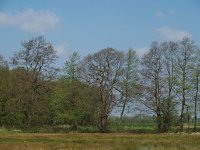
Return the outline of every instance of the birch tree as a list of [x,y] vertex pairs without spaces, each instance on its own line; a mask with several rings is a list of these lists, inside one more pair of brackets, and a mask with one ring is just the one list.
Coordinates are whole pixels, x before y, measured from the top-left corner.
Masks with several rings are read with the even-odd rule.
[[136,92],[137,90],[136,89],[138,85],[139,76],[138,75],[138,58],[135,51],[133,49],[129,49],[127,53],[124,61],[123,70],[123,75],[119,83],[119,90],[121,95],[120,100],[120,104],[119,104],[121,108],[120,118],[122,118],[127,107],[132,101],[133,103],[134,98],[136,98],[137,92]]
[[184,38],[183,40],[179,42],[179,48],[177,52],[175,53],[176,59],[176,78],[177,84],[176,89],[177,95],[180,101],[180,109],[181,107],[180,114],[180,130],[182,133],[183,129],[184,119],[184,115],[186,107],[188,107],[189,101],[191,101],[191,77],[192,79],[191,72],[191,63],[194,56],[194,51],[195,47],[194,43],[191,39],[187,38]]

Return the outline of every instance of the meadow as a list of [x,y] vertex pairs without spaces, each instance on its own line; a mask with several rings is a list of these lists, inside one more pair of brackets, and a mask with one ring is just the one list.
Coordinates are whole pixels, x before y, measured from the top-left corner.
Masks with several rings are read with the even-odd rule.
[[37,150],[52,150],[69,149],[98,150],[140,150],[200,150],[200,135],[196,134],[143,134],[121,133],[108,133],[104,134],[96,133],[64,133],[60,134],[28,133],[16,133],[13,132],[9,133],[0,133],[0,149],[5,150]]

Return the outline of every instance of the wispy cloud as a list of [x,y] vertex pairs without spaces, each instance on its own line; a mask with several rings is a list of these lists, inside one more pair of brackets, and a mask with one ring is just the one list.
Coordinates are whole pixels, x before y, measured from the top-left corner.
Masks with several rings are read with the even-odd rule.
[[176,16],[176,12],[172,9],[168,9],[170,10],[164,10],[166,11],[161,10],[163,11],[160,10],[155,13],[155,17],[158,19],[162,19],[171,17],[175,17]]
[[50,31],[55,30],[58,26],[60,22],[60,20],[58,16],[56,14],[49,11],[40,10],[36,11],[32,9],[28,9],[28,10],[21,12],[14,13],[10,13],[0,12],[0,27],[11,27],[15,26],[26,32],[37,33],[45,33],[46,31]]
[[165,15],[162,11],[157,11],[156,14],[156,18],[161,19],[162,19],[166,16]]
[[164,40],[180,40],[185,37],[192,37],[192,36],[189,32],[182,30],[176,29],[172,29],[169,27],[160,27],[162,28],[157,28],[156,30]]
[[66,43],[61,43],[63,44],[55,45],[54,47],[57,52],[57,55],[61,58],[66,58],[68,56],[67,45]]

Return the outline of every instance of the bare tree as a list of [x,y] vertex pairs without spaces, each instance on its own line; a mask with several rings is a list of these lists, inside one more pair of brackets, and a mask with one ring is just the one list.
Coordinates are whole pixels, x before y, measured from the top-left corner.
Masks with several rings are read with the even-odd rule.
[[195,56],[193,62],[192,68],[193,72],[192,76],[193,78],[193,83],[192,81],[194,92],[194,131],[196,131],[197,125],[197,104],[199,100],[199,88],[200,80],[199,82],[200,78],[200,49],[197,47],[196,46],[195,52]]
[[148,53],[144,55],[144,56],[142,59],[142,73],[141,71],[142,77],[142,84],[145,90],[144,91],[144,96],[141,100],[142,103],[148,108],[154,112],[156,116],[157,128],[159,132],[162,130],[162,97],[161,93],[162,87],[161,83],[162,65],[161,50],[159,45],[158,42],[153,42],[150,49]]
[[94,54],[93,55],[89,55],[83,59],[82,63],[81,61],[80,71],[82,79],[87,83],[96,86],[98,89],[99,98],[98,101],[98,126],[101,132],[106,132],[107,127],[108,123],[108,118],[110,114],[114,104],[116,103],[116,92],[117,94],[116,87],[117,83],[120,78],[122,74],[123,54],[123,53],[112,48],[105,48]]
[[188,105],[189,100],[191,100],[191,96],[190,94],[191,88],[190,84],[191,78],[191,63],[193,58],[194,50],[195,46],[193,41],[188,38],[184,38],[179,44],[179,48],[177,52],[175,53],[176,59],[176,77],[177,75],[176,82],[177,82],[176,87],[177,87],[176,90],[177,95],[181,101],[181,105],[180,120],[180,131],[183,131],[184,115],[185,111],[186,111],[185,109]]
[[[17,74],[19,79],[22,79],[22,83],[23,81],[24,83],[25,92],[20,94],[24,94],[23,95],[19,95],[19,98],[24,97],[22,104],[23,105],[22,110],[19,110],[24,112],[26,117],[27,117],[28,127],[31,127],[34,120],[34,116],[39,112],[44,109],[42,104],[41,106],[41,104],[44,99],[45,93],[49,92],[48,91],[48,85],[49,81],[53,80],[57,71],[57,70],[53,65],[55,62],[57,58],[56,52],[53,47],[51,43],[46,42],[45,38],[42,36],[40,36],[33,38],[30,40],[22,42],[22,50],[18,52],[17,51],[12,59],[11,57],[12,64],[19,70]],[[26,85],[25,87],[25,83],[27,83]]]
[[176,105],[175,98],[176,96],[174,91],[175,85],[175,66],[176,62],[174,53],[176,53],[178,49],[178,43],[174,42],[163,42],[161,46],[163,57],[163,80],[165,84],[162,86],[164,86],[164,90],[163,95],[164,98],[162,106],[163,120],[163,131],[167,132],[170,128],[172,124],[173,119],[175,114],[175,103]]

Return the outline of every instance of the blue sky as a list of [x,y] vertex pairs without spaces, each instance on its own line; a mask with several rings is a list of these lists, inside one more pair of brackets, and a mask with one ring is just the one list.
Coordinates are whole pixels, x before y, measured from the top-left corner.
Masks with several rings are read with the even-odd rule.
[[140,55],[144,53],[149,46],[153,41],[178,40],[185,36],[191,37],[199,46],[200,40],[200,0],[0,0],[0,53],[7,58],[11,57],[15,51],[19,51],[21,47],[20,43],[33,37],[40,35],[44,35],[48,41],[50,41],[58,52],[59,58],[59,64],[63,65],[68,55],[77,50],[83,57],[89,53],[93,53],[105,47],[111,47],[125,51],[133,47]]

